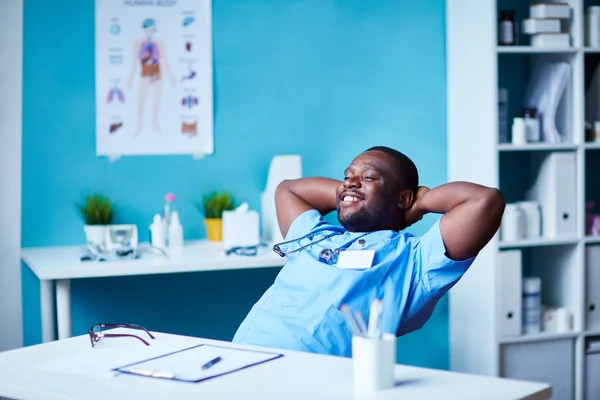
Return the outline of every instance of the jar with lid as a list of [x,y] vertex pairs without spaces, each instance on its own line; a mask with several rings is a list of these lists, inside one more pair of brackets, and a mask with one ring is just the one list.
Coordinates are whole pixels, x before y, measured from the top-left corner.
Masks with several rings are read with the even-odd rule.
[[515,20],[515,12],[511,10],[501,10],[499,17],[499,26],[498,39],[499,45],[513,45],[517,44],[517,28]]

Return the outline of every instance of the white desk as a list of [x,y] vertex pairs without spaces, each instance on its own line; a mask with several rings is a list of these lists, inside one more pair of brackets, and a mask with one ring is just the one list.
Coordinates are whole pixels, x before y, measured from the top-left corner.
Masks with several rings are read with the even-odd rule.
[[71,308],[70,279],[174,273],[259,268],[284,266],[286,260],[273,252],[270,245],[257,256],[225,255],[220,243],[212,243],[205,240],[186,242],[182,252],[178,255],[165,256],[148,253],[143,253],[143,257],[135,260],[97,262],[93,261],[79,261],[85,246],[43,247],[23,249],[21,254],[23,260],[40,280],[41,315],[42,321],[42,341],[48,342],[56,339],[54,332],[55,315],[58,327],[58,339],[71,337]]
[[[100,342],[110,351],[120,350],[113,366],[104,369],[93,367],[106,362],[107,357],[97,349],[92,349],[87,335],[6,352],[0,354],[0,397],[30,400],[99,399],[223,399],[284,399],[288,400],[325,399],[407,399],[514,400],[518,399],[543,400],[551,397],[551,389],[548,385],[397,365],[395,370],[396,387],[365,395],[352,392],[352,360],[347,358],[283,351],[284,357],[226,375],[197,383],[185,383],[123,374],[111,377],[110,369],[202,343],[244,348],[252,347],[203,339],[158,333],[149,348],[133,338],[105,338]],[[67,367],[59,366],[57,360]]]

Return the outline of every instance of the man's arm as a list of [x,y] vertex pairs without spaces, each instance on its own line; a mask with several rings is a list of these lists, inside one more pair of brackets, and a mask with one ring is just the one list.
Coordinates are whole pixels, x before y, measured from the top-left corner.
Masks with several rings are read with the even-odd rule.
[[475,256],[491,239],[499,228],[505,205],[505,201],[500,190],[468,182],[452,182],[432,189],[420,188],[413,206],[416,210],[410,211],[422,215],[428,213],[440,213],[445,214],[440,221],[440,229],[447,255],[450,259],[463,260]]
[[326,178],[312,177],[310,178],[302,178],[295,180],[284,180],[278,186],[275,193],[275,199],[278,222],[282,235],[286,236],[290,226],[297,216],[311,209],[317,209],[323,216],[336,209],[336,190],[342,181]]

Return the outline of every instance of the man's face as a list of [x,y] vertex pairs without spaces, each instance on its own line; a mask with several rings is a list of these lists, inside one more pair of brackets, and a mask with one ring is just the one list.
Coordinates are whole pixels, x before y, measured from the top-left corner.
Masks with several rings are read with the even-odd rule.
[[398,229],[402,224],[404,216],[403,210],[399,205],[400,200],[399,189],[394,170],[395,163],[393,158],[380,151],[368,151],[357,156],[346,170],[343,183],[337,188],[337,208],[339,221],[347,230],[355,232],[366,232],[389,229]]

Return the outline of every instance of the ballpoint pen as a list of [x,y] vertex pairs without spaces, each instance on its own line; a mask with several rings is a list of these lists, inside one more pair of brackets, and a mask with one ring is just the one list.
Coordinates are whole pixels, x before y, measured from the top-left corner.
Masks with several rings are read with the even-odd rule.
[[209,361],[202,366],[203,371],[204,370],[207,369],[211,367],[223,359],[221,357],[217,357],[214,359]]

